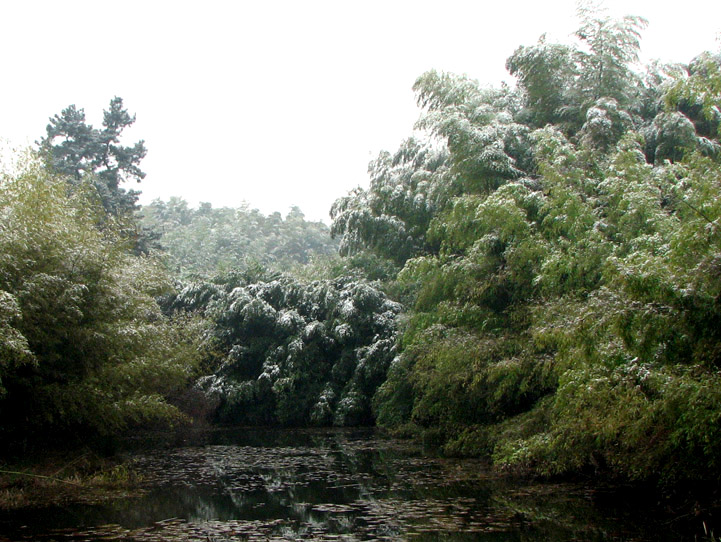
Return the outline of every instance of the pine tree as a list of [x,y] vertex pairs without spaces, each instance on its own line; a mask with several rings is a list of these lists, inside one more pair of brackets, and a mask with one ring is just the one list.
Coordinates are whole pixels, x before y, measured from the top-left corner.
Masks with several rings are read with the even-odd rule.
[[39,142],[47,163],[57,173],[66,176],[72,184],[77,185],[87,178],[91,179],[107,213],[116,216],[125,216],[134,210],[139,192],[125,189],[121,186],[124,182],[133,181],[139,182],[146,176],[139,166],[147,151],[142,140],[131,146],[120,145],[121,133],[135,122],[135,115],[131,116],[123,106],[122,98],[116,97],[111,100],[109,109],[104,112],[102,128],[97,129],[87,123],[84,110],[71,105],[50,119],[46,129],[47,135]]

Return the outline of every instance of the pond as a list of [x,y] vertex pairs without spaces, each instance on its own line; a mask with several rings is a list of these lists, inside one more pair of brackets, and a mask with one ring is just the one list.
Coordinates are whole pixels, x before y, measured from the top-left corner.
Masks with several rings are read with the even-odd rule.
[[347,540],[480,541],[661,541],[682,539],[672,520],[657,513],[652,495],[589,488],[575,484],[521,483],[494,475],[482,461],[444,458],[427,453],[412,443],[382,437],[369,430],[288,430],[229,429],[205,432],[179,446],[160,446],[133,453],[132,464],[142,475],[143,493],[104,504],[63,506],[38,510],[23,510],[0,516],[0,541],[13,540],[78,541],[102,540],[143,541],[267,541],[280,540],[337,541]]

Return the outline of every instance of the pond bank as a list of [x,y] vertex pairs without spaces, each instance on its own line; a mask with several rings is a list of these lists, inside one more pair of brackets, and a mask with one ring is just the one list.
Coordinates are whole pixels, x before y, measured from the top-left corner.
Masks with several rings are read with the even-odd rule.
[[427,454],[414,443],[387,438],[368,430],[264,430],[237,428],[203,432],[173,445],[159,438],[152,450],[131,442],[122,468],[137,475],[122,493],[105,499],[29,505],[0,513],[0,540],[60,540],[86,541],[102,539],[129,540],[477,540],[510,541],[633,540],[638,542],[692,540],[703,535],[702,524],[676,520],[675,515],[661,509],[653,495],[571,483],[542,483],[513,480],[495,475],[483,461],[440,457]]
[[6,463],[0,461],[0,509],[5,511],[29,508],[43,508],[73,503],[95,503],[129,496],[140,491],[140,480],[137,472],[131,469],[125,458],[119,456],[111,457],[102,457],[93,451],[85,449],[71,452],[47,451],[41,454],[34,454],[21,460],[13,460]]

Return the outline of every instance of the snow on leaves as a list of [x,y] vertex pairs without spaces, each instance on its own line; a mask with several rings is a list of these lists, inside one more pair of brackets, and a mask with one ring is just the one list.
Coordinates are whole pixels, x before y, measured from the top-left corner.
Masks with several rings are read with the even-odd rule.
[[220,403],[218,415],[225,422],[336,425],[354,425],[372,421],[371,398],[385,378],[387,369],[395,354],[396,318],[402,308],[369,283],[347,279],[340,279],[302,283],[286,275],[274,280],[239,285],[226,292],[212,286],[188,285],[176,298],[174,308],[197,309],[198,292],[215,291],[206,301],[204,310],[217,324],[216,334],[227,353],[215,374],[201,379],[197,386]]

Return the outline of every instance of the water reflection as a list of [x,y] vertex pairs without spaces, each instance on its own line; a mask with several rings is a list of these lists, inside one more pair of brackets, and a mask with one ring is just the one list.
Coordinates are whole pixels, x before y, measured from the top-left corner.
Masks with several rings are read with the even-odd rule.
[[49,540],[249,540],[484,540],[490,541],[589,540],[679,540],[678,534],[658,527],[658,520],[637,505],[630,509],[616,499],[599,506],[598,493],[578,486],[541,484],[517,485],[490,475],[483,462],[432,457],[408,443],[379,438],[367,431],[267,431],[229,430],[204,433],[178,447],[162,447],[134,455],[135,468],[142,472],[147,491],[142,497],[123,499],[101,506],[73,506],[41,511],[27,510],[2,519],[0,525],[7,529],[10,540],[44,539]]

